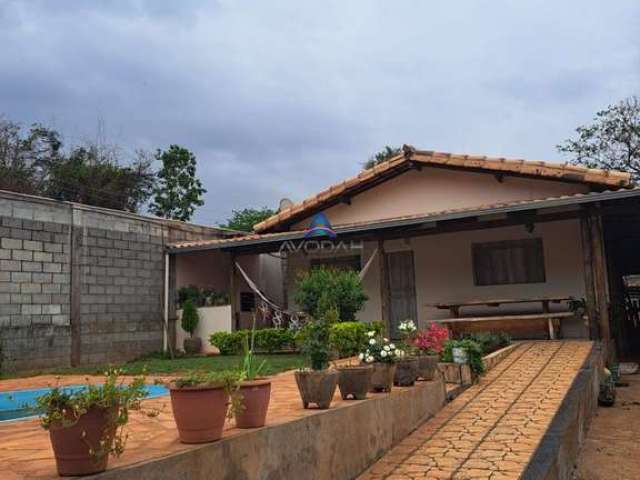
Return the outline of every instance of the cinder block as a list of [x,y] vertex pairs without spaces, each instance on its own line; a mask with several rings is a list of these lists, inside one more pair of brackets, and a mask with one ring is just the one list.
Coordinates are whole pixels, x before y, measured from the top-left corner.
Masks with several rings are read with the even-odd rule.
[[37,241],[45,242],[49,242],[53,241],[53,234],[49,232],[43,231],[33,231],[32,234],[32,240]]
[[63,248],[61,244],[57,243],[43,243],[43,248],[45,252],[58,253],[63,253]]
[[56,305],[50,304],[52,305],[42,305],[42,312],[43,314],[47,314],[56,315],[61,314],[61,307],[60,305]]
[[43,313],[53,313],[51,312],[46,312],[44,311],[44,307],[49,304],[52,304],[52,295],[48,294],[35,294],[33,295],[32,296],[32,302],[30,303],[37,304],[42,304],[43,306]]
[[34,261],[43,262],[52,262],[53,260],[53,255],[52,253],[37,251],[33,253],[33,259]]
[[11,272],[11,281],[16,283],[20,283],[31,282],[32,278],[32,273],[26,272]]
[[12,260],[27,261],[33,261],[33,252],[28,250],[12,250]]
[[16,287],[19,287],[19,292],[25,294],[37,294],[42,292],[42,288],[41,284],[35,283],[24,283],[22,284],[16,284]]
[[13,304],[1,304],[0,307],[0,315],[9,315],[20,314],[21,312],[21,305]]
[[51,280],[55,283],[60,283],[64,284],[69,283],[70,279],[70,275],[66,273],[61,273],[59,274],[53,274],[53,279]]
[[20,261],[10,260],[0,260],[0,270],[5,271],[20,271],[21,269]]
[[19,228],[12,228],[11,231],[10,236],[15,239],[30,240],[31,240],[32,236],[32,232],[28,230],[26,230]]
[[2,218],[2,225],[6,227],[15,228],[21,228],[22,224],[22,222],[20,218],[16,218],[7,216]]
[[21,294],[17,293],[19,294],[10,294],[11,298],[11,303],[14,304],[18,304],[20,305],[25,304],[32,303],[32,295],[30,294]]
[[43,266],[43,270],[44,272],[53,273],[60,273],[62,270],[62,265],[58,263],[44,263]]
[[0,248],[0,260],[7,259],[11,259],[11,250],[7,249]]
[[31,304],[33,305],[21,305],[21,313],[24,315],[41,315],[42,313],[42,306],[40,305],[35,305]]
[[0,304],[7,304],[11,303],[10,299],[11,295],[7,293],[1,293],[0,296]]
[[42,262],[35,262],[23,261],[22,264],[22,271],[31,272],[42,272],[43,266]]
[[0,282],[0,293],[19,293],[20,291],[20,285],[15,283],[9,282]]
[[23,241],[24,240],[12,238],[2,238],[0,244],[1,245],[3,249],[22,249]]
[[26,240],[23,243],[23,248],[26,250],[38,251],[42,251],[43,249],[43,242],[38,241]]
[[7,282],[11,281],[11,272],[8,272],[0,271],[0,282]]

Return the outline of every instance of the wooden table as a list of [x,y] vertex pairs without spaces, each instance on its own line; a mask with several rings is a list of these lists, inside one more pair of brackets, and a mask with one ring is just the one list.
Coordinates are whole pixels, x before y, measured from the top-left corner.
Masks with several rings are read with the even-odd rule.
[[[555,339],[555,331],[553,321],[574,316],[572,312],[551,312],[550,308],[550,304],[557,304],[573,300],[572,296],[557,296],[555,297],[544,297],[509,299],[494,299],[474,300],[459,302],[425,304],[425,306],[434,308],[451,310],[450,311],[453,318],[449,319],[436,320],[439,322],[452,324],[469,322],[523,320],[538,320],[543,319],[547,320],[550,339]],[[508,314],[497,316],[461,317],[460,310],[464,307],[484,306],[491,307],[499,307],[500,305],[517,304],[522,304],[525,303],[539,303],[542,309],[541,313]]]

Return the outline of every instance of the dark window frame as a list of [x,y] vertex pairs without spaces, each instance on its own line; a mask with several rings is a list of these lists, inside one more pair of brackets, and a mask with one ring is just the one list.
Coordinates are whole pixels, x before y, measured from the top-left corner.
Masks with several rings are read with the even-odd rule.
[[252,312],[256,310],[256,294],[252,291],[241,291],[239,296],[240,300],[240,312]]
[[472,243],[472,263],[474,282],[475,286],[490,286],[546,283],[546,270],[543,238],[538,237],[523,239]]

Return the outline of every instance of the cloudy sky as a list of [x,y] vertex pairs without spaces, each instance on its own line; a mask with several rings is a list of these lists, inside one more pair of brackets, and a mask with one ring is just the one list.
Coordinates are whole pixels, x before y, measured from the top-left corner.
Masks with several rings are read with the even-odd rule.
[[367,157],[387,144],[409,143],[424,149],[562,161],[554,146],[572,134],[574,127],[589,121],[595,111],[627,96],[640,93],[640,3],[636,0],[573,0],[560,2],[521,0],[431,2],[420,0],[279,1],[75,0],[22,1],[0,0],[0,114],[25,124],[37,121],[59,128],[69,144],[101,136],[128,148],[163,148],[174,142],[195,151],[199,161],[199,174],[209,193],[195,220],[204,223],[223,222],[234,208],[275,205],[284,195],[296,201],[358,171]]

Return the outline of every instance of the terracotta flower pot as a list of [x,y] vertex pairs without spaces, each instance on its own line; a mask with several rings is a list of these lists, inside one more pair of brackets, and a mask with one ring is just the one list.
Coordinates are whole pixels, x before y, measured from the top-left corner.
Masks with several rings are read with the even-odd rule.
[[439,355],[423,355],[418,357],[418,375],[422,380],[429,381],[434,379],[437,369],[439,359]]
[[260,379],[252,381],[241,382],[239,391],[242,397],[240,411],[235,414],[237,428],[257,428],[265,425],[271,390],[271,381],[267,379]]
[[[76,420],[70,416],[64,423],[70,426],[66,426],[61,422],[52,423],[49,431],[51,443],[54,451],[58,474],[64,476],[86,475],[101,472],[107,469],[109,453],[113,442],[116,426],[115,421],[117,413],[117,408],[106,409],[93,407]],[[101,441],[105,442],[101,448]]]
[[412,357],[407,357],[401,359],[396,362],[396,369],[394,377],[394,384],[398,386],[412,386],[418,377],[419,367],[418,358]]
[[215,441],[221,438],[229,403],[229,396],[223,387],[203,386],[177,388],[171,385],[170,392],[173,412],[181,443],[203,443]]
[[339,373],[338,385],[343,399],[346,400],[350,395],[356,400],[361,400],[365,399],[369,390],[373,368],[369,365],[358,366],[338,367],[337,369]]
[[396,370],[396,365],[393,363],[387,363],[377,362],[372,364],[372,374],[370,382],[370,392],[390,392],[393,386],[394,375]]
[[183,348],[186,354],[190,354],[194,355],[200,353],[202,348],[202,340],[198,337],[188,337],[183,340]]
[[339,374],[336,370],[323,370],[319,371],[307,370],[295,371],[295,377],[304,408],[309,408],[309,403],[315,403],[319,409],[326,409],[330,407],[337,385]]

